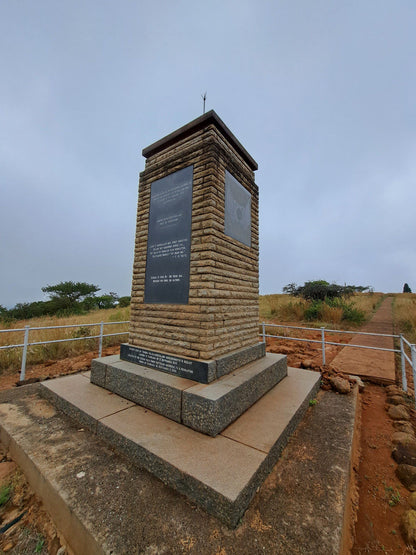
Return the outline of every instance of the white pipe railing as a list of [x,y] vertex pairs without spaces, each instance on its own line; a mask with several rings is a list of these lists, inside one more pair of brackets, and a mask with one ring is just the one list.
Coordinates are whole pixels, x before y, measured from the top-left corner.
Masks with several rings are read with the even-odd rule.
[[[403,390],[407,392],[408,387],[406,373],[406,362],[411,366],[415,391],[416,394],[416,345],[410,343],[403,335],[385,334],[366,332],[327,329],[324,327],[318,328],[304,327],[280,324],[267,324],[262,322],[260,335],[265,343],[267,338],[273,338],[321,344],[322,354],[322,365],[326,366],[326,356],[325,349],[326,345],[330,345],[384,351],[396,353],[400,353],[401,365],[401,377]],[[387,348],[336,342],[326,340],[325,332],[332,333],[383,337],[395,339],[400,339],[400,349],[391,349]],[[279,328],[321,332],[321,339],[316,339],[302,338],[283,335],[273,335],[266,333],[266,327],[270,328],[274,327]],[[410,358],[406,353],[405,349],[406,345],[410,350]]]
[[[402,335],[385,334],[344,330],[328,329],[324,327],[318,328],[296,326],[280,324],[269,324],[262,321],[260,335],[265,343],[267,338],[272,338],[321,344],[323,365],[326,366],[326,356],[325,349],[327,345],[358,348],[399,353],[401,362],[401,378],[403,390],[407,392],[406,362],[411,366],[414,386],[416,391],[416,345],[411,343]],[[28,352],[28,348],[32,346],[91,339],[98,339],[98,356],[102,357],[103,338],[126,335],[128,331],[106,334],[104,332],[104,327],[109,325],[116,326],[130,323],[128,320],[119,322],[111,322],[85,323],[55,326],[31,327],[27,324],[24,328],[8,329],[0,329],[0,333],[24,332],[23,343],[4,345],[0,346],[0,350],[16,348],[23,348],[20,375],[20,382],[25,379]],[[325,333],[333,333],[385,337],[399,340],[400,348],[396,349],[391,349],[366,345],[360,345],[328,341]],[[29,341],[29,335],[31,331],[86,327],[99,326],[99,334],[72,338],[67,337],[60,339],[45,341]],[[279,328],[320,332],[320,339],[301,338],[284,335],[273,335],[266,333],[266,328],[274,328]],[[410,357],[406,352],[406,346],[410,351]]]
[[[104,332],[104,326],[109,325],[114,326],[131,323],[128,321],[122,321],[120,322],[113,322],[85,323],[68,325],[35,327],[25,326],[25,328],[0,330],[0,334],[7,332],[11,333],[24,331],[24,336],[23,343],[19,344],[12,344],[0,346],[0,350],[16,348],[23,348],[20,375],[20,381],[24,381],[25,377],[27,360],[28,348],[32,346],[75,341],[80,341],[90,339],[98,339],[98,356],[102,357],[103,339],[106,337],[113,337],[128,334],[128,331],[106,334]],[[93,327],[95,326],[99,326],[99,334],[72,338],[68,337],[60,339],[44,341],[29,341],[29,332],[32,331],[71,328],[80,328]]]

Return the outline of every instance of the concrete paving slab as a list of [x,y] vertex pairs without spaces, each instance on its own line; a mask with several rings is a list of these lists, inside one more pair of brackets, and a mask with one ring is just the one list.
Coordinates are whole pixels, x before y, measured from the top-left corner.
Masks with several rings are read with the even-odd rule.
[[104,417],[123,410],[135,405],[134,403],[116,395],[90,383],[82,374],[76,374],[42,382],[43,393],[56,404],[58,408],[70,416],[77,418],[85,425],[95,431],[97,421]]
[[[396,379],[395,370],[395,356],[394,352],[385,351],[352,347],[344,347],[340,352],[332,361],[330,367],[338,368],[345,373],[359,376],[362,378],[377,384],[394,384]],[[373,317],[360,331],[369,333],[393,335],[392,298],[388,297],[383,302]],[[394,342],[392,337],[386,337],[374,335],[360,335],[358,334],[353,336],[349,343],[352,345],[367,346],[379,349],[394,349]]]
[[[121,445],[128,440],[141,448],[137,452],[138,462],[140,466],[140,450],[147,451],[147,455],[155,459],[154,465],[161,464],[179,469],[180,473],[195,480],[231,501],[235,501],[242,491],[248,484],[265,458],[266,454],[220,435],[214,438],[195,431],[141,407],[135,406],[122,413],[118,413],[102,419],[97,434],[117,445]],[[153,467],[147,469],[153,472]]]
[[247,445],[264,452],[268,453],[276,442],[277,437],[284,434],[298,410],[302,408],[302,403],[315,395],[320,386],[320,374],[312,371],[288,367],[288,379],[284,379],[279,385],[270,391],[237,420],[223,431],[222,435],[240,443]]
[[82,430],[40,396],[41,383],[0,393],[0,438],[27,477],[75,554],[171,553],[175,555],[187,552],[209,555],[216,553],[272,553],[312,555],[338,555],[344,546],[348,521],[346,511],[353,445],[357,389],[349,396],[339,396],[332,392],[320,392],[315,406],[310,408],[279,461],[252,501],[238,528],[232,530],[146,471],[142,470],[87,430]]

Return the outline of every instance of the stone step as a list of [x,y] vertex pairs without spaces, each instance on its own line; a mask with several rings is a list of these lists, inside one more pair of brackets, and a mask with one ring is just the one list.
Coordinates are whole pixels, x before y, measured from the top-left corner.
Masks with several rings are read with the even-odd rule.
[[195,431],[145,408],[135,405],[90,383],[84,375],[75,375],[42,382],[41,392],[65,413],[93,431],[111,445],[128,456],[136,465],[147,470],[172,487],[185,495],[231,527],[236,526],[255,492],[264,480],[279,457],[290,436],[306,411],[309,399],[313,397],[319,388],[321,374],[299,369],[289,369],[288,375],[220,434],[213,438]]
[[213,436],[219,433],[244,412],[287,375],[287,356],[268,353],[266,355],[235,370],[208,384],[203,384],[126,361],[115,355],[94,360],[92,364],[91,382],[135,403],[198,431]]

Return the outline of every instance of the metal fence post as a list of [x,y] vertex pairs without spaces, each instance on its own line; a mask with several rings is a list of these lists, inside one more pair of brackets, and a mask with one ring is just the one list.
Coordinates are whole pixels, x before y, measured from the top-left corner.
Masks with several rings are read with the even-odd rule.
[[321,327],[321,331],[322,347],[322,356],[323,366],[327,365],[326,364],[325,345],[325,328],[323,327]]
[[99,359],[102,355],[103,337],[103,328],[104,324],[102,321],[100,324],[99,347]]
[[26,362],[27,356],[27,351],[29,339],[29,334],[30,326],[26,324],[25,328],[24,339],[24,343],[22,357],[20,376],[20,381],[24,381],[25,379]]
[[400,334],[400,350],[401,362],[402,382],[402,386],[404,391],[407,392],[407,386],[406,367],[406,361],[405,357],[404,348],[403,336],[404,335]]
[[263,343],[266,343],[266,324],[263,322],[261,325],[261,334],[263,341]]

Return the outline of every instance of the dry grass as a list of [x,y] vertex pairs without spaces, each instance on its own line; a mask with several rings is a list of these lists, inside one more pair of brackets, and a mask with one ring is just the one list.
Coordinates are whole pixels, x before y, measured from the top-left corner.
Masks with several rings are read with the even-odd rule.
[[[70,339],[79,337],[94,336],[98,335],[100,331],[100,326],[86,326],[89,324],[103,322],[114,322],[129,321],[131,310],[127,307],[94,311],[84,315],[76,315],[69,317],[45,317],[19,321],[6,325],[0,322],[0,329],[18,329],[23,330],[27,324],[32,328],[51,326],[75,325],[77,327],[54,329],[30,330],[29,337],[29,342],[52,341],[66,338]],[[35,345],[28,348],[28,354],[27,358],[28,364],[35,364],[81,354],[98,348],[98,339],[87,339],[80,341],[72,341],[42,345]],[[20,368],[22,355],[22,348],[0,350],[0,370],[15,369]],[[0,346],[12,344],[22,344],[24,339],[24,331],[10,332],[0,332]],[[104,334],[116,333],[128,330],[128,324],[112,324],[104,326]],[[103,345],[108,346],[120,343],[126,339],[126,335],[104,338]]]
[[385,297],[384,293],[376,292],[372,293],[358,293],[352,296],[350,299],[354,304],[356,308],[364,312],[367,318],[373,314],[378,308]]
[[407,340],[411,343],[416,343],[416,293],[403,293],[394,295],[393,311],[395,330],[398,333],[403,333]]
[[285,294],[272,294],[259,297],[259,304],[260,320],[266,320],[271,318],[284,322],[297,322],[303,320],[304,311],[308,304],[305,300]]
[[[273,294],[269,295],[260,296],[259,302],[260,312],[260,321],[274,319],[272,320],[281,323],[286,323],[293,322],[306,323],[305,316],[305,311],[311,303],[301,298],[283,294]],[[354,306],[365,314],[366,321],[371,316],[378,307],[384,297],[383,293],[357,293],[348,299],[348,303],[352,302]],[[354,325],[342,319],[343,311],[341,307],[332,307],[324,304],[322,310],[322,321],[313,323],[318,326],[330,324],[330,325],[338,328],[349,329],[354,327]],[[312,324],[308,321],[306,325],[310,326]]]

